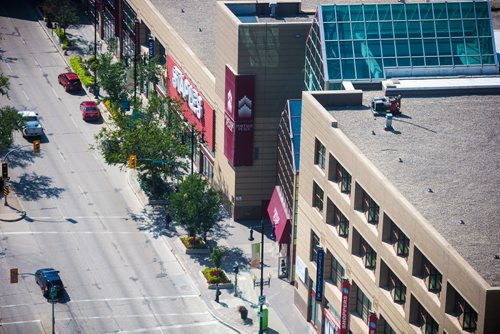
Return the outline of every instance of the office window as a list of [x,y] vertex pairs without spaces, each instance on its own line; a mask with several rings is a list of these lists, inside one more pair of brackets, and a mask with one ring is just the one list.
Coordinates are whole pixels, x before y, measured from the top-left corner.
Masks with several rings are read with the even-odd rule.
[[378,224],[379,220],[379,207],[377,203],[365,192],[363,190],[362,203],[362,211],[365,212],[365,215],[367,219],[368,223],[374,224]]
[[386,334],[397,334],[387,322],[385,320],[383,328],[383,333]]
[[362,256],[365,268],[374,270],[376,266],[376,259],[377,255],[375,251],[373,249],[365,240],[361,239],[361,248],[360,246],[361,252],[361,256]]
[[371,303],[359,287],[358,287],[357,291],[356,302],[356,311],[361,318],[367,323],[369,320],[369,312],[371,308]]
[[343,166],[339,163],[337,163],[336,166],[336,181],[342,193],[350,194],[351,192],[351,177],[350,173],[345,170]]
[[455,309],[458,319],[463,330],[472,331],[477,328],[477,313],[458,293],[456,296]]
[[323,189],[320,186],[319,187],[315,181],[313,184],[313,204],[312,202],[314,208],[318,209],[319,212],[323,212],[323,201],[324,193]]
[[316,262],[317,254],[317,250],[319,246],[319,237],[313,232],[311,232],[311,244],[310,257],[310,261],[315,262]]
[[331,269],[330,273],[330,277],[329,277],[332,281],[339,289],[339,291],[342,287],[342,278],[345,274],[345,271],[341,264],[339,263],[333,255],[331,255],[330,264]]
[[324,145],[317,139],[315,141],[315,151],[314,162],[315,164],[320,166],[322,168],[320,169],[325,169],[326,153],[326,149]]
[[337,207],[335,207],[334,218],[334,224],[340,237],[348,239],[349,229],[349,221]]
[[423,259],[422,272],[423,278],[426,283],[428,290],[428,291],[433,292],[439,293],[441,290],[442,280],[442,276],[440,272],[426,259],[425,258]]
[[404,304],[406,301],[406,287],[396,275],[391,271],[389,271],[389,288],[394,302],[400,304]]
[[423,334],[437,334],[439,329],[439,327],[437,323],[419,303],[418,306],[418,322],[417,324],[420,328]]
[[404,258],[407,258],[409,254],[409,243],[410,243],[409,239],[395,224],[391,222],[391,241],[395,250],[396,250],[397,255]]

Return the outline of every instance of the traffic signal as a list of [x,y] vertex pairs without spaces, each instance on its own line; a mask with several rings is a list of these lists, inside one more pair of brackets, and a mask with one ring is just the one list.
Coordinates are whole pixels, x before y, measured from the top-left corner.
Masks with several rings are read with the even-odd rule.
[[4,179],[8,179],[8,163],[6,162],[2,162],[2,178]]
[[233,272],[236,274],[240,273],[239,272],[239,266],[237,263],[233,268]]
[[136,169],[137,163],[137,159],[136,155],[130,155],[129,158],[129,168],[134,169]]
[[19,276],[18,268],[11,268],[10,271],[10,283],[13,284],[18,283],[18,274]]
[[36,153],[40,153],[40,140],[34,140],[33,143],[33,152]]

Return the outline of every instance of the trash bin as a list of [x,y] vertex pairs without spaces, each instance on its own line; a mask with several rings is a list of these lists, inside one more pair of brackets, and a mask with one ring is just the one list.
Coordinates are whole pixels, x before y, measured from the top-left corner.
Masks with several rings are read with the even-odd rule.
[[264,331],[268,329],[268,313],[269,311],[267,306],[265,305],[263,305],[262,308],[262,314],[261,316],[263,317],[262,322],[262,330]]

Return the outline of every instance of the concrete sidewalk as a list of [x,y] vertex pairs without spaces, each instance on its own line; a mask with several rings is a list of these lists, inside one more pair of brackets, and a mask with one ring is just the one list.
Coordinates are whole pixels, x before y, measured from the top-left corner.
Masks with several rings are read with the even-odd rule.
[[[230,278],[234,282],[234,274],[231,270],[237,261],[240,266],[240,272],[238,276],[238,286],[236,296],[233,288],[226,290],[222,289],[219,303],[215,302],[215,290],[209,289],[201,273],[204,268],[211,265],[208,255],[187,255],[179,237],[187,233],[173,222],[169,230],[165,231],[164,240],[198,287],[204,300],[215,318],[222,323],[240,333],[258,333],[259,329],[258,307],[259,287],[254,287],[253,276],[260,282],[260,269],[250,268],[251,250],[251,243],[257,243],[261,241],[260,222],[256,221],[250,221],[243,224],[237,223],[230,219],[225,219],[213,233],[208,236],[210,247],[219,246],[225,246],[230,251],[222,266]],[[264,258],[264,280],[267,281],[270,274],[270,286],[264,286],[263,293],[266,297],[266,304],[269,310],[269,320],[267,333],[297,333],[302,334],[315,333],[303,318],[293,304],[294,287],[287,282],[277,278],[278,268],[278,244],[270,239],[271,226],[268,221],[265,225]],[[69,66],[69,57],[76,55],[84,56],[89,55],[89,45],[94,46],[94,27],[90,24],[82,24],[76,27],[66,29],[70,39],[74,41],[74,47],[66,53],[62,50],[52,29],[47,28],[45,22],[39,20],[40,24],[50,38]],[[145,194],[140,189],[135,171],[130,170],[127,175],[129,185],[146,211],[152,209]],[[247,320],[241,319],[238,306],[245,306],[249,311]],[[112,126],[113,121],[111,115],[107,112],[102,112],[103,119],[107,124]],[[250,226],[254,227],[253,242],[248,241]],[[13,217],[15,213],[20,217],[19,211],[9,208],[11,212],[5,212]],[[101,42],[101,51],[106,51],[106,45]],[[0,214],[8,209],[0,208]],[[14,208],[19,208],[13,203]]]

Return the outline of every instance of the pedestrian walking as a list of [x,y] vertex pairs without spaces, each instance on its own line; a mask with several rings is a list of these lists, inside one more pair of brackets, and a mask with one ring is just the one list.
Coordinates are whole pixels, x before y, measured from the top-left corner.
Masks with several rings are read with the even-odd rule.
[[170,215],[167,211],[166,213],[165,217],[165,221],[166,229],[169,229],[170,224],[172,220],[172,219]]

